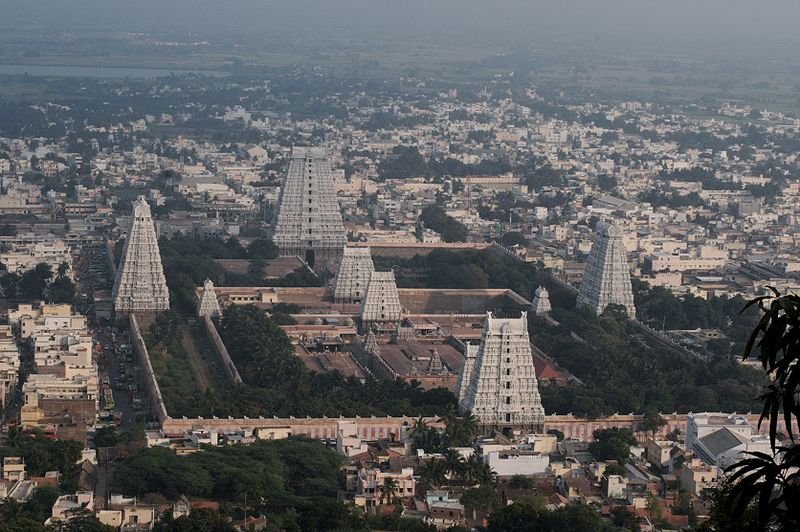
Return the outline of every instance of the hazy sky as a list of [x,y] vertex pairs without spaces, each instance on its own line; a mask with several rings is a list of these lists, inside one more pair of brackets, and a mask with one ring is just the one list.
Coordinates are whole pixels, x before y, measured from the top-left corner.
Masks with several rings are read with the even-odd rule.
[[519,41],[608,39],[622,42],[626,39],[657,41],[658,45],[722,47],[775,46],[796,46],[799,41],[796,28],[800,15],[800,1],[792,0],[363,0],[0,0],[0,26],[44,26],[69,32],[95,28],[132,31],[193,31],[232,35],[259,32],[320,37],[328,35],[410,40],[445,40],[455,43],[480,41],[500,45]]

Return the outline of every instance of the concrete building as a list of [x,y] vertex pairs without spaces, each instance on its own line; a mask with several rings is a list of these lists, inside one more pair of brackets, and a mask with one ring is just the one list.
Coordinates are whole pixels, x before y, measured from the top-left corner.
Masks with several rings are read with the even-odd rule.
[[94,506],[95,502],[93,492],[89,491],[79,491],[74,494],[68,494],[59,496],[53,505],[51,511],[51,517],[46,521],[45,525],[50,525],[60,521],[68,521],[73,511],[83,508],[90,512],[94,512]]
[[686,447],[706,464],[723,469],[745,458],[747,453],[752,452],[770,453],[769,436],[759,434],[744,416],[735,414],[709,413],[687,414]]
[[541,402],[528,332],[527,313],[523,312],[520,318],[495,318],[490,311],[486,318],[480,345],[471,368],[465,367],[463,371],[471,371],[470,383],[460,403],[461,410],[473,412],[484,431],[512,429],[526,429],[542,433],[545,415]]
[[591,308],[598,314],[602,313],[608,305],[613,304],[624,306],[630,319],[635,317],[635,309],[629,267],[623,241],[623,232],[618,226],[601,221],[597,223],[596,234],[586,265],[585,270],[577,299],[577,305]]
[[694,496],[699,497],[704,489],[711,487],[716,481],[718,477],[719,471],[717,467],[706,464],[701,460],[696,458],[684,464],[681,468],[679,477],[682,487]]
[[169,296],[154,227],[149,206],[142,195],[138,197],[133,207],[133,218],[125,243],[112,292],[115,312],[119,313],[163,311],[169,309]]
[[416,493],[416,482],[413,468],[409,467],[398,472],[384,471],[372,468],[362,468],[358,471],[355,500],[355,505],[368,509],[383,503],[392,504],[392,501],[381,500],[381,488],[388,477],[395,480],[397,488],[395,494],[396,499],[409,499],[414,497]]
[[3,458],[2,480],[11,482],[15,482],[26,479],[26,466],[22,457],[7,456]]
[[114,527],[115,530],[138,532],[151,529],[156,520],[156,507],[151,505],[138,504],[136,498],[112,494],[109,501],[108,508],[96,511],[96,516],[101,523],[107,526]]
[[310,267],[320,269],[329,264],[337,264],[342,254],[347,238],[335,190],[333,174],[324,149],[295,147],[292,152],[287,175],[282,187],[273,229],[273,240],[280,250],[281,255],[296,256],[303,258]]
[[41,263],[47,264],[55,274],[62,263],[72,264],[71,252],[64,241],[56,238],[52,235],[47,235],[35,242],[18,245],[7,251],[0,253],[0,263],[8,272],[20,274],[35,267]]
[[334,301],[338,303],[356,303],[361,301],[365,294],[367,286],[374,269],[370,247],[344,247],[342,259],[338,268],[334,286]]
[[499,477],[507,477],[518,475],[532,476],[538,474],[542,474],[546,472],[549,466],[549,457],[548,455],[526,450],[510,450],[508,451],[495,451],[489,452],[486,461]]

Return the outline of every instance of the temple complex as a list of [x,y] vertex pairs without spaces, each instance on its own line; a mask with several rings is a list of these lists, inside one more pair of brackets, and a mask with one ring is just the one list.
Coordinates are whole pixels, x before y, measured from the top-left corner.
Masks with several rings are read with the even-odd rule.
[[120,263],[117,271],[112,293],[115,312],[119,313],[164,311],[169,309],[169,296],[154,226],[149,206],[142,195],[133,204],[132,222],[126,238]]
[[[530,430],[541,433],[544,425],[544,410],[542,406],[528,331],[527,313],[523,312],[519,318],[495,318],[490,311],[486,317],[481,343],[470,367],[468,357],[462,373],[471,372],[469,383],[458,406],[464,411],[471,411],[476,418],[483,432],[511,430]],[[459,387],[458,395],[462,394],[463,383]]]
[[372,272],[365,296],[361,305],[361,317],[363,328],[368,329],[370,325],[377,323],[399,322],[402,315],[402,309],[393,271],[381,272]]
[[538,317],[544,316],[552,310],[547,289],[540,285],[535,291],[531,309],[534,315]]
[[360,302],[364,295],[371,275],[374,269],[370,248],[346,246],[343,251],[343,255],[337,273],[334,286],[334,301],[338,303],[355,303]]
[[598,314],[602,313],[608,305],[613,304],[625,307],[629,318],[635,318],[635,307],[629,267],[624,246],[622,230],[616,225],[601,221],[597,223],[596,234],[586,265],[577,300],[577,305],[591,308]]
[[305,260],[309,266],[318,270],[338,263],[347,239],[336,194],[331,167],[324,149],[294,147],[287,175],[282,186],[272,234],[273,241],[278,247],[282,256],[297,256]]
[[214,289],[214,284],[210,279],[206,279],[199,297],[197,314],[200,316],[219,317],[221,314],[220,306]]

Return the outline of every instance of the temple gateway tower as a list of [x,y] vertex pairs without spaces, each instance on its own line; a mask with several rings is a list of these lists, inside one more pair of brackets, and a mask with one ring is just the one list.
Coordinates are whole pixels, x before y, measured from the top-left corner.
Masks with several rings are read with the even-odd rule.
[[375,323],[382,324],[401,321],[402,315],[402,308],[393,271],[377,272],[371,274],[366,293],[361,303],[361,315],[362,325],[365,330],[369,330],[371,325]]
[[595,238],[586,264],[582,282],[577,299],[577,305],[591,308],[598,314],[602,313],[609,304],[616,304],[625,307],[629,318],[635,318],[635,308],[630,273],[623,241],[623,232],[619,226],[601,221],[597,223]]
[[288,172],[282,186],[273,229],[273,241],[278,247],[282,256],[298,256],[314,269],[320,270],[329,265],[338,263],[347,239],[335,190],[333,175],[325,150],[320,148],[295,147],[292,151]]
[[343,249],[343,254],[334,283],[334,301],[338,303],[358,303],[363,299],[372,273],[374,269],[370,248],[366,247],[356,247],[348,246]]
[[142,195],[134,202],[132,221],[124,246],[121,261],[118,267],[112,294],[115,312],[120,313],[165,311],[169,309],[169,296],[154,227],[149,206]]
[[523,312],[520,318],[495,318],[490,311],[486,318],[480,345],[475,353],[468,348],[466,361],[462,370],[462,382],[468,376],[470,384],[459,382],[457,393],[460,399],[459,405],[462,410],[472,412],[484,433],[492,431],[517,430],[543,431],[545,415],[541,402],[528,331],[527,313]]
[[221,316],[221,311],[214,287],[213,283],[210,279],[206,279],[202,288],[198,302],[197,313],[199,317],[206,316],[213,318]]

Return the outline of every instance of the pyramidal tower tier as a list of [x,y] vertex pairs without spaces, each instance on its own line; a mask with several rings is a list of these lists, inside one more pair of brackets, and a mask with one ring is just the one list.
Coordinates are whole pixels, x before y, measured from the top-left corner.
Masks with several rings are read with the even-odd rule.
[[577,305],[590,308],[600,315],[608,305],[613,304],[624,306],[630,319],[635,317],[635,308],[629,267],[624,246],[622,230],[616,225],[600,221],[597,225],[596,233],[588,259],[577,299]]
[[218,300],[214,288],[214,284],[210,279],[206,279],[203,286],[198,303],[198,308],[197,312],[198,316],[208,316],[213,318],[221,316],[221,312]]
[[399,322],[403,313],[393,271],[381,272],[376,271],[371,274],[366,293],[361,304],[361,315],[362,323],[365,327],[372,323]]
[[303,259],[312,267],[318,269],[338,263],[347,239],[335,190],[333,174],[324,149],[295,147],[292,151],[288,172],[282,186],[273,229],[273,240],[283,256],[298,256]]
[[[480,345],[470,365],[470,350],[462,375],[469,375],[469,384],[460,401],[461,410],[472,411],[484,433],[494,430],[521,429],[539,432],[543,430],[545,415],[541,402],[528,332],[527,315],[523,312],[520,318],[496,318],[491,313],[487,313]],[[459,386],[459,396],[462,392],[463,386]]]
[[118,268],[112,294],[115,311],[119,313],[163,311],[169,309],[169,296],[154,226],[149,206],[141,195],[134,203],[132,222],[124,246],[121,261]]
[[465,361],[456,383],[455,394],[460,405],[461,405],[465,397],[470,384],[471,378],[479,348],[479,345],[466,343]]
[[343,251],[342,259],[338,268],[334,286],[334,301],[338,303],[355,303],[361,301],[365,293],[371,275],[374,269],[370,248],[346,246]]

